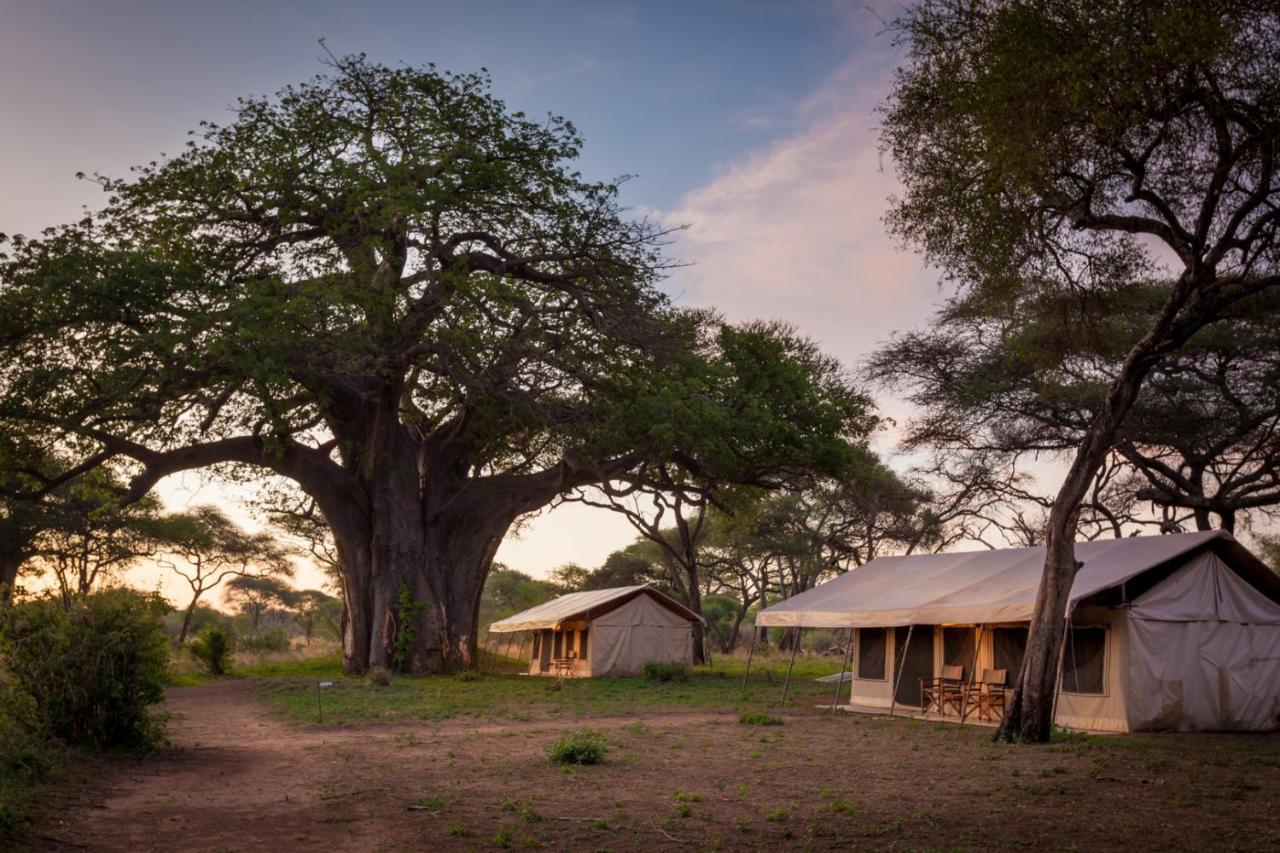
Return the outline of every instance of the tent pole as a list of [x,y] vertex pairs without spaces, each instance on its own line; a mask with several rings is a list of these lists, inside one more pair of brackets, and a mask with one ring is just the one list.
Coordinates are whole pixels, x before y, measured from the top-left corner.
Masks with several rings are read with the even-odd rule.
[[842,658],[842,669],[838,680],[837,681],[832,706],[832,714],[836,711],[840,694],[842,689],[844,676],[851,663],[852,648],[853,644],[854,628],[849,628],[848,643],[848,648],[845,655]]
[[709,634],[705,630],[703,634],[704,648],[704,652],[709,670],[714,671],[714,666],[711,651],[711,640]]
[[904,667],[906,651],[909,646],[914,628],[914,623],[909,625],[907,637],[903,649],[902,661],[897,660],[896,645],[895,646],[895,664],[897,667],[897,673],[894,682],[889,716],[892,717],[896,706],[896,697],[899,687]]
[[961,698],[960,715],[959,725],[963,725],[966,717],[966,712],[968,696],[971,691],[976,670],[980,649],[980,645],[985,625],[979,624],[977,639],[975,645],[975,650],[966,688]]
[[793,646],[786,675],[784,682],[784,689],[780,706],[781,707],[785,706],[785,701],[788,693],[789,685],[789,681],[797,652],[800,642],[800,636],[801,628],[797,626],[793,639]]
[[759,631],[757,627],[753,625],[752,632],[752,642],[749,650],[749,654],[744,673],[741,690],[745,691],[752,661],[758,638]]

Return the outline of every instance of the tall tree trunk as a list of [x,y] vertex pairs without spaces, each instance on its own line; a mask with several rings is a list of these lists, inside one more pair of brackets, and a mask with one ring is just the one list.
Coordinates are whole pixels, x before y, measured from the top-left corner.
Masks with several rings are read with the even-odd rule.
[[195,608],[199,599],[198,595],[193,598],[188,606],[185,610],[176,644],[177,647],[181,647],[188,635]]
[[25,555],[6,551],[0,551],[0,607],[5,606],[11,603],[17,576]]
[[1112,448],[1121,423],[1133,404],[1152,363],[1149,355],[1135,348],[1126,361],[1125,368],[1114,382],[1101,409],[1092,422],[1051,507],[1045,544],[1046,557],[1031,621],[1023,664],[997,737],[1005,741],[1047,742],[1051,735],[1060,656],[1070,593],[1079,566],[1074,549],[1080,507],[1096,474]]

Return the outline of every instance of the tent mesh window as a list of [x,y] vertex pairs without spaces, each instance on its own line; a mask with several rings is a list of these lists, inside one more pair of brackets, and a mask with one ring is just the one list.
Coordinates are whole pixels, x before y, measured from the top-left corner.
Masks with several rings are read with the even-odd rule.
[[994,669],[1006,669],[1006,685],[1011,686],[1020,671],[1027,644],[1028,628],[995,628],[992,632],[994,659]]
[[588,655],[588,629],[584,628],[579,631],[578,644],[578,658],[586,658]]
[[567,657],[573,653],[574,649],[574,637],[575,633],[573,630],[569,630],[563,633],[564,639],[564,656]]
[[539,657],[540,651],[540,632],[533,632],[531,656],[535,659]]
[[563,634],[557,630],[554,634],[554,656],[557,658],[563,657]]
[[968,671],[973,667],[975,658],[975,637],[973,628],[943,628],[943,656],[945,665],[956,665],[964,667]]
[[1104,674],[1105,649],[1107,632],[1105,627],[1072,627],[1070,629],[1063,669],[1062,691],[1077,694],[1103,694],[1105,685]]
[[858,662],[857,677],[861,679],[884,680],[886,667],[887,637],[887,629],[858,629]]

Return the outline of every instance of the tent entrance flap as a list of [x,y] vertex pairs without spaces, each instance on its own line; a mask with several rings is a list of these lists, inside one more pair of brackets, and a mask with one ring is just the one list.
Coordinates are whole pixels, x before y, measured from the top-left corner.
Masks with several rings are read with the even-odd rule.
[[928,679],[934,675],[934,639],[932,627],[927,625],[920,625],[921,630],[915,632],[909,627],[899,627],[895,629],[895,661],[901,661],[901,668],[895,695],[895,703],[910,706],[918,706],[920,702],[920,679]]

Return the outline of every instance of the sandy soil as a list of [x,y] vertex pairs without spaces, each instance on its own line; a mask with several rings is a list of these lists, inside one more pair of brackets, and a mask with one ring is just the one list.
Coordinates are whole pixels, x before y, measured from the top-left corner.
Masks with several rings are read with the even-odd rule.
[[[37,845],[51,849],[202,851],[389,850],[530,848],[586,850],[697,849],[1004,848],[1033,846],[1054,849],[1276,849],[1280,836],[1280,736],[1207,736],[1152,738],[1140,744],[1070,743],[1043,749],[994,746],[986,730],[810,711],[788,714],[783,727],[743,727],[728,713],[651,714],[644,717],[506,722],[454,720],[436,724],[330,728],[292,725],[276,719],[256,699],[252,680],[227,680],[170,692],[172,748],[148,757],[98,762],[49,805],[38,826]],[[561,729],[591,724],[609,737],[610,752],[605,765],[564,770],[549,763],[545,751]]]

